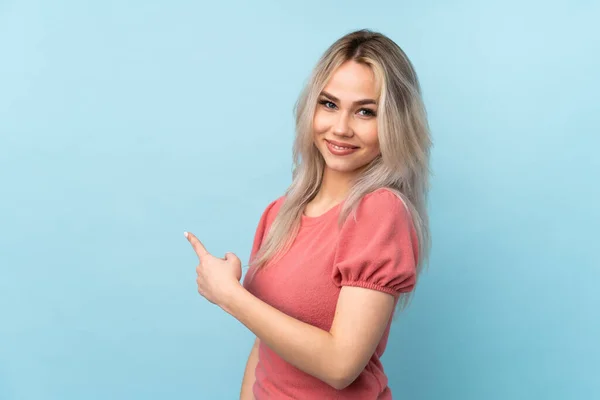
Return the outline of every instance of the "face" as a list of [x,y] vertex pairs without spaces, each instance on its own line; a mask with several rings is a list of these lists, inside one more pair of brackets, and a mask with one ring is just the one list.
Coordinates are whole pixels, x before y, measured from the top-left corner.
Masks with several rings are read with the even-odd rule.
[[378,108],[375,75],[369,66],[352,61],[348,61],[340,66],[334,73],[319,97],[313,121],[314,137],[315,144],[325,160],[326,168],[333,172],[351,175],[357,174],[364,167],[380,154],[377,124],[377,114]]

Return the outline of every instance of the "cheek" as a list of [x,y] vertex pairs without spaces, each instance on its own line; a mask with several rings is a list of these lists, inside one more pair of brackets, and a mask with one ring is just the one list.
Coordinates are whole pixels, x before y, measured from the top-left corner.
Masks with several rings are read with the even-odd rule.
[[368,127],[364,132],[363,137],[363,143],[373,152],[379,152],[379,144],[377,124],[373,124],[373,125]]
[[315,113],[313,120],[313,129],[316,135],[324,132],[328,130],[328,126],[329,126],[327,115],[326,115],[322,112],[317,110]]

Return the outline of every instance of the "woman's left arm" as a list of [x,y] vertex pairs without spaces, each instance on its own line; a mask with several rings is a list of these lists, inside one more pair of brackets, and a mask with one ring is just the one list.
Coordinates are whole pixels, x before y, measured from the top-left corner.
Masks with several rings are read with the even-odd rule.
[[264,343],[285,360],[299,369],[323,381],[336,389],[343,389],[352,383],[363,370],[374,352],[388,323],[394,304],[393,296],[373,290],[346,286],[342,288],[337,304],[334,319],[330,331],[323,330],[289,316],[264,302],[250,293],[241,284],[233,287],[230,292],[219,305],[248,328]]
[[209,253],[194,235],[185,233],[200,261],[196,269],[198,289],[200,294],[213,303],[218,305],[248,328],[264,343],[290,364],[337,389],[343,389],[352,383],[363,370],[374,352],[386,328],[394,306],[394,296],[378,291],[356,287],[345,286],[341,289],[331,329],[327,331],[293,318],[271,306],[250,293],[240,284],[241,274],[241,263],[238,257],[228,252],[224,258],[218,258]]

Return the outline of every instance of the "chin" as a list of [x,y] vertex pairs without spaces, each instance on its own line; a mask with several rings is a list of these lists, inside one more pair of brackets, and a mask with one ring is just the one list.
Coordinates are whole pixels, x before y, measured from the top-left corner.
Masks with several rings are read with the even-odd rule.
[[334,163],[326,162],[326,167],[331,170],[340,173],[352,173],[361,168],[361,166],[359,165],[355,165],[354,163],[348,164],[350,163]]

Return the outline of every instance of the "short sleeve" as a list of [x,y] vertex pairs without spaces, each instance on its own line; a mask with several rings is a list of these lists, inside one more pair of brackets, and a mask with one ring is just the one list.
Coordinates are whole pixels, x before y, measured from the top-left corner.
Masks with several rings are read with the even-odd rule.
[[337,244],[332,277],[336,286],[356,286],[381,291],[396,296],[413,289],[416,281],[416,262],[418,258],[417,236],[409,213],[402,200],[389,190],[380,189],[364,196],[357,206],[355,219],[351,213],[342,226]]

